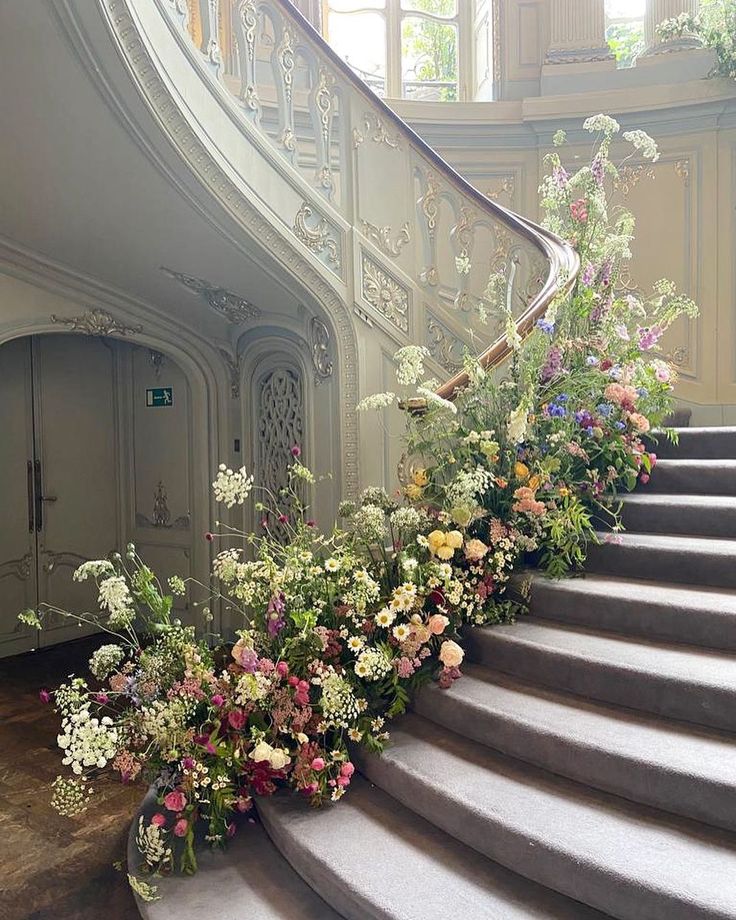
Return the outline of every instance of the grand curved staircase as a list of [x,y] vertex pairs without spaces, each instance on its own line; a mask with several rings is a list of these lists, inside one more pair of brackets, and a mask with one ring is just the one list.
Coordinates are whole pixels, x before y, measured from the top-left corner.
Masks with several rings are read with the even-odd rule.
[[535,578],[530,616],[513,625],[472,630],[467,637],[471,662],[450,690],[428,687],[393,728],[391,743],[382,757],[359,757],[362,776],[339,805],[314,812],[295,796],[277,796],[258,802],[262,826],[245,824],[235,847],[225,855],[208,856],[196,880],[165,879],[162,901],[141,907],[147,920],[193,919],[215,889],[223,918],[247,916],[263,920],[327,918],[406,920],[477,917],[504,920],[613,917],[623,920],[724,920],[736,917],[736,486],[736,429],[683,429],[678,447],[660,444],[661,459],[649,485],[626,499],[624,535],[602,535],[582,578],[557,581]]

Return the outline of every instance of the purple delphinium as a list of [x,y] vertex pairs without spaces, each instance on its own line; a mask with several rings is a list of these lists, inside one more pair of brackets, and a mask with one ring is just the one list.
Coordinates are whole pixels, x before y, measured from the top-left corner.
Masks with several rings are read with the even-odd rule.
[[581,276],[581,280],[582,284],[586,287],[590,287],[594,281],[596,272],[595,267],[592,263],[588,263],[583,271]]
[[544,332],[550,335],[554,333],[555,326],[554,322],[551,322],[543,318],[542,318],[537,321],[536,325]]
[[564,372],[562,361],[562,352],[559,347],[554,346],[549,349],[546,362],[540,373],[541,382],[547,382],[557,376]]

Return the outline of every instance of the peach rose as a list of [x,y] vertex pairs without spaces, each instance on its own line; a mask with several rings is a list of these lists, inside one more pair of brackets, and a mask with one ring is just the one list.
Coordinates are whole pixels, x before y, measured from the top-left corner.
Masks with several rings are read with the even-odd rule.
[[457,643],[451,640],[445,640],[442,644],[439,655],[441,663],[447,668],[459,667],[464,658],[464,651]]
[[489,549],[487,545],[478,539],[470,539],[465,545],[465,557],[471,562],[476,562],[481,560],[485,556]]
[[449,624],[449,618],[440,614],[434,614],[429,618],[428,627],[432,635],[439,635],[443,633]]

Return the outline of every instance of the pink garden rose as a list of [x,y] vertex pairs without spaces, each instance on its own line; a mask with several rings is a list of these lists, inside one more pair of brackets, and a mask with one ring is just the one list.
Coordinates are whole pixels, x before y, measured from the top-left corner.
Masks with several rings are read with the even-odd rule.
[[160,828],[165,826],[166,822],[166,817],[161,813],[157,813],[152,816],[151,820],[151,824],[155,825],[155,826]]
[[178,820],[174,826],[173,831],[174,835],[178,837],[185,837],[188,831],[189,825],[187,820],[182,818],[183,819]]
[[428,625],[429,629],[432,635],[441,635],[445,630],[449,624],[449,618],[441,614],[434,614],[429,618]]
[[181,812],[186,806],[187,800],[184,794],[178,790],[174,790],[166,795],[164,799],[164,803],[167,809],[173,812]]

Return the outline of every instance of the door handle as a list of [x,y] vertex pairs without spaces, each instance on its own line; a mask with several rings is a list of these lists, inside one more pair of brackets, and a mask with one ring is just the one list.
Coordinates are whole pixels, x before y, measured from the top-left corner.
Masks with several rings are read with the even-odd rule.
[[42,483],[41,462],[37,458],[34,463],[34,486],[35,508],[35,523],[36,531],[39,532],[43,529],[43,506]]
[[34,499],[34,470],[32,460],[27,460],[27,491],[28,513],[28,529],[29,533],[33,533],[35,528]]
[[57,501],[57,496],[45,496],[41,495],[41,501],[44,502],[53,503]]

